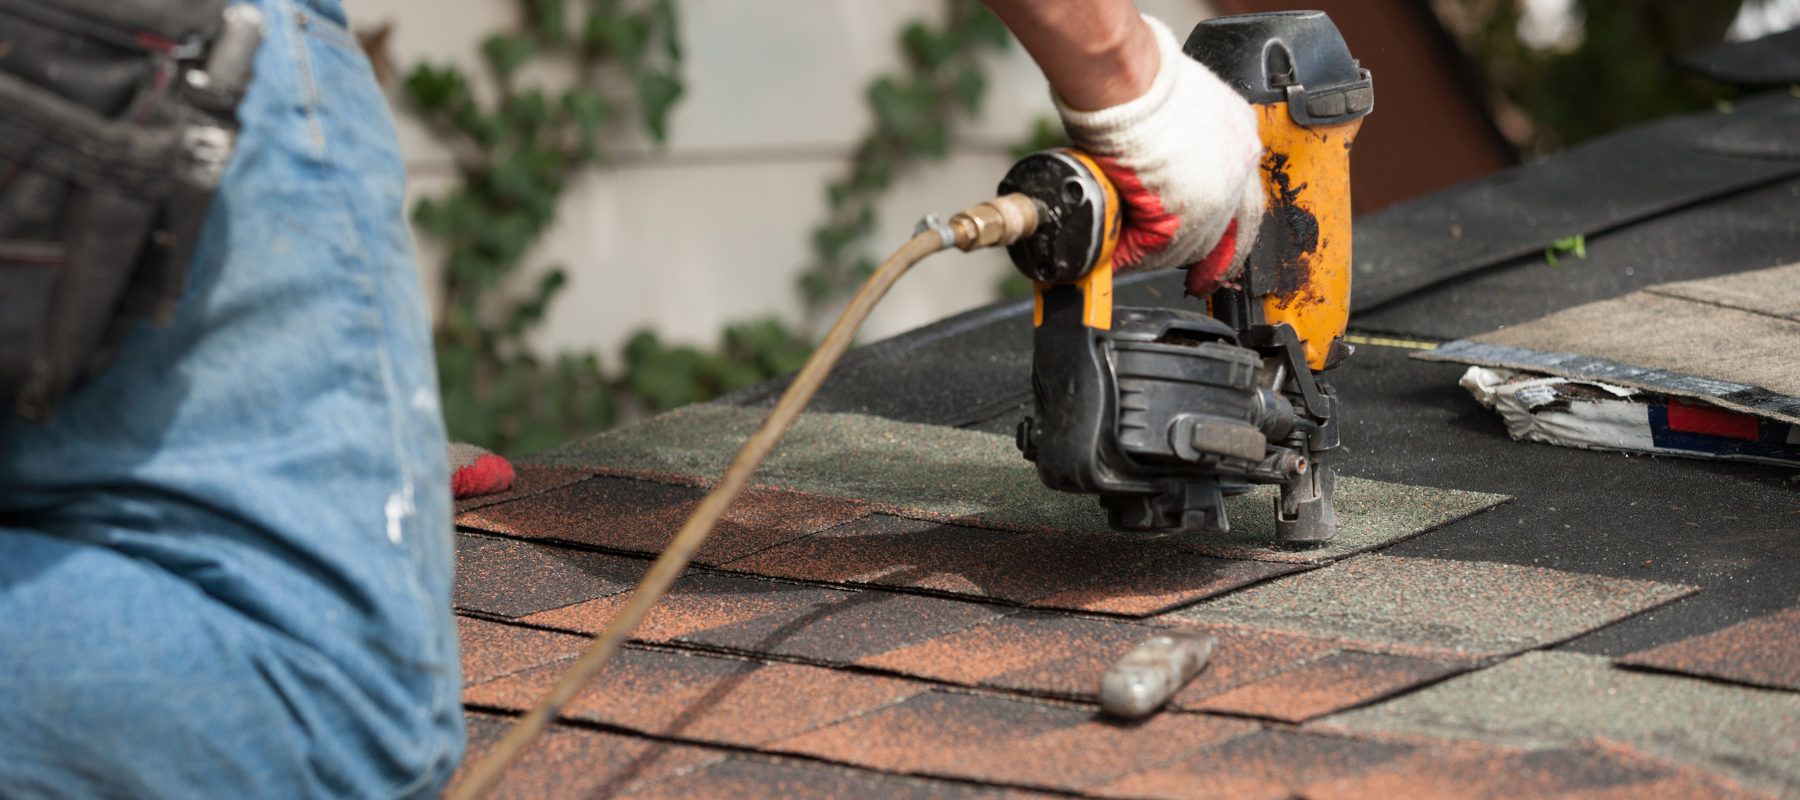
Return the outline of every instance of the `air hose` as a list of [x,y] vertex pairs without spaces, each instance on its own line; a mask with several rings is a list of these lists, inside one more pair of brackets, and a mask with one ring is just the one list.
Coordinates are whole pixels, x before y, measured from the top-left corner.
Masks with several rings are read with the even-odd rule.
[[1022,193],[998,197],[957,213],[946,224],[929,215],[920,224],[918,233],[876,269],[859,289],[758,430],[751,436],[714,488],[707,494],[634,590],[628,603],[559,679],[446,796],[446,800],[473,800],[484,794],[590,680],[602,670],[687,565],[720,518],[820,388],[877,303],[907,270],[928,256],[952,246],[965,251],[1012,244],[1036,231],[1042,211],[1038,203]]

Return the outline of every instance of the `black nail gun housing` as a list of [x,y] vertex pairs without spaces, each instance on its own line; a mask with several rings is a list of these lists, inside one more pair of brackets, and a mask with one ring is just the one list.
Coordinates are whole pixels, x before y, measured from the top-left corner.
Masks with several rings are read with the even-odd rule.
[[1043,320],[1035,332],[1033,382],[1038,416],[1025,418],[1018,430],[1018,445],[1051,489],[1098,495],[1114,529],[1144,532],[1228,531],[1223,496],[1247,491],[1252,483],[1295,485],[1310,477],[1309,448],[1336,434],[1315,421],[1335,416],[1306,414],[1308,400],[1324,405],[1335,402],[1328,394],[1290,399],[1281,388],[1294,386],[1292,364],[1298,349],[1278,340],[1259,348],[1242,346],[1233,328],[1205,314],[1177,309],[1117,307],[1110,331],[1081,325],[1082,295],[1076,287],[1060,286],[1043,290]]

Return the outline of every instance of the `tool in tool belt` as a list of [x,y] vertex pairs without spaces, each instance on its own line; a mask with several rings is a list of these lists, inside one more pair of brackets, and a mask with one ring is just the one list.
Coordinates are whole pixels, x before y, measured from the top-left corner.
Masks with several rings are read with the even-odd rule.
[[[1123,225],[1118,192],[1092,157],[1066,148],[1029,155],[1012,167],[995,197],[944,220],[927,215],[913,238],[870,275],[768,415],[600,635],[446,797],[455,800],[479,798],[608,662],[696,553],[718,520],[812,398],[881,296],[910,268],[938,250],[1004,247],[1035,287],[1033,384],[1037,411],[1019,427],[1019,444],[1051,489],[1098,494],[1116,529],[1159,532],[1228,530],[1222,498],[1259,483],[1280,485],[1276,537],[1288,541],[1326,540],[1337,533],[1327,453],[1337,447],[1337,399],[1315,376],[1351,353],[1342,337],[1347,323],[1350,279],[1349,146],[1362,118],[1373,108],[1370,75],[1356,65],[1336,28],[1321,11],[1215,17],[1196,28],[1184,48],[1254,105],[1265,152],[1261,168],[1266,210],[1238,285],[1220,288],[1205,299],[1210,316],[1196,310],[1114,307],[1112,295],[1113,259]],[[1125,718],[1152,714],[1203,667],[1217,640],[1208,635],[1173,630],[1144,642],[1109,669],[1101,688],[1102,708]]]
[[1114,529],[1157,533],[1229,531],[1223,497],[1249,491],[1252,484],[1279,484],[1275,538],[1285,541],[1330,540],[1337,531],[1330,452],[1338,447],[1338,399],[1317,374],[1338,365],[1353,349],[1342,339],[1348,321],[1351,272],[1349,145],[1373,102],[1370,75],[1354,61],[1335,27],[1323,12],[1282,12],[1215,18],[1197,26],[1183,48],[1251,101],[1259,118],[1265,211],[1242,276],[1205,298],[1207,311],[1113,306],[1113,255],[1122,225],[1119,197],[1098,163],[1082,152],[1066,149],[1039,152],[1018,161],[999,186],[1000,194],[1023,193],[1041,205],[1043,218],[1034,233],[1007,248],[1016,266],[1035,286],[1033,381],[1035,412],[1018,426],[1017,444],[1052,490],[1098,495]]
[[214,0],[60,0],[0,0],[0,371],[0,401],[26,420],[46,421],[72,390],[107,366],[132,319],[168,323],[185,288],[187,270],[208,205],[233,151],[238,124],[234,112],[251,79],[252,60],[263,36],[264,20],[255,6]]

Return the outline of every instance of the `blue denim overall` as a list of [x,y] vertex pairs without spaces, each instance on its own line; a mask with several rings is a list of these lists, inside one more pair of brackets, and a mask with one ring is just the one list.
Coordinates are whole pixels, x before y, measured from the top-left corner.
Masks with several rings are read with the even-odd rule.
[[456,633],[449,602],[453,560],[445,444],[426,312],[403,215],[404,174],[386,104],[335,0],[257,0],[270,25],[241,115],[242,139],[210,212],[178,318],[167,329],[139,323],[115,364],[73,396],[48,425],[0,418],[0,797],[252,798],[257,797],[434,798],[462,754]]

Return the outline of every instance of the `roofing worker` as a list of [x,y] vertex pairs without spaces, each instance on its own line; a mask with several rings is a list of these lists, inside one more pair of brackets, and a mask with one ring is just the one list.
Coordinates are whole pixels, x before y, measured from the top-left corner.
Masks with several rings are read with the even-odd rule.
[[[0,341],[0,385],[19,411],[0,417],[0,797],[434,797],[458,763],[463,745],[456,635],[449,599],[453,558],[446,451],[426,312],[401,207],[405,177],[385,102],[335,0],[255,0],[265,32],[236,115],[242,127],[211,202],[163,326],[124,319],[110,363],[53,405],[7,381],[7,344]],[[1137,16],[1130,0],[990,0],[1049,76],[1073,140],[1104,161],[1128,200],[1121,268],[1170,268],[1200,261],[1219,280],[1240,260],[1231,230],[1247,230],[1260,213],[1256,126],[1249,106],[1202,67],[1183,56],[1167,28]],[[0,152],[26,141],[0,184],[0,308],[0,332],[58,330],[57,313],[35,315],[20,287],[115,244],[139,252],[123,226],[92,225],[118,171],[79,171],[36,155],[56,149],[58,137],[14,137],[48,103],[92,99],[31,60],[47,52],[146,55],[155,66],[105,118],[142,126],[170,116],[167,104],[184,97],[206,112],[206,78],[170,94],[169,66],[191,55],[182,39],[131,30],[106,47],[15,47],[0,56],[0,139]],[[123,15],[208,10],[208,0],[64,0],[53,7],[0,0],[0,35],[39,43],[102,34]],[[58,242],[20,242],[56,214]],[[34,264],[16,253],[54,253],[54,260]],[[62,196],[26,190],[65,184]],[[160,231],[145,248],[168,246]]]

